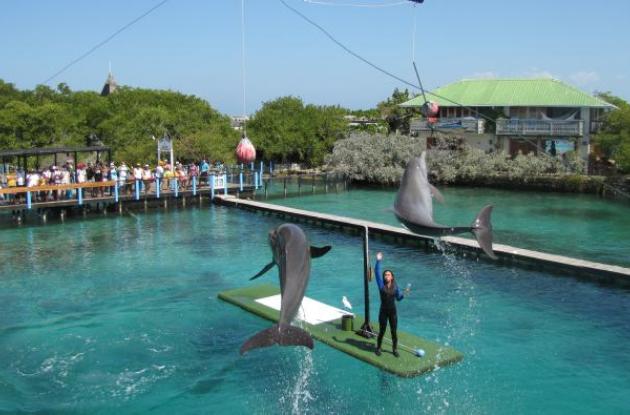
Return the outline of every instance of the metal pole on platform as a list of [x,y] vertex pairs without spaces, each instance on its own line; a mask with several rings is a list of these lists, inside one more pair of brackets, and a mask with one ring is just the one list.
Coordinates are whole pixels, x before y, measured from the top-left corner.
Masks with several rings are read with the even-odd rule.
[[31,209],[32,207],[32,198],[31,193],[29,190],[26,194],[27,205],[27,209]]
[[254,185],[255,189],[258,189],[258,172],[255,171],[254,174]]
[[210,176],[210,188],[211,192],[210,195],[211,199],[214,199],[215,185],[215,175],[213,174],[211,175]]
[[135,200],[139,200],[140,196],[140,189],[139,185],[140,181],[139,180],[135,180]]
[[160,190],[161,182],[159,178],[156,178],[155,182],[156,184],[156,198],[159,199],[160,197]]
[[116,181],[114,184],[114,190],[115,202],[118,203],[119,201],[119,193],[118,184]]
[[243,173],[242,170],[239,174],[239,187],[241,193],[243,190]]
[[77,188],[77,190],[78,204],[81,205],[83,204],[83,192],[82,194],[83,189],[81,188]]
[[177,179],[173,179],[174,183],[175,195],[176,198],[178,198],[178,194],[179,190],[178,181]]
[[224,174],[223,179],[224,177],[224,195],[228,195],[228,189],[227,174]]
[[370,323],[369,291],[370,264],[369,259],[369,231],[367,226],[364,227],[363,244],[364,272],[364,288],[365,320],[362,326],[356,333],[362,336],[369,338],[374,337],[374,330],[372,330]]
[[196,176],[194,176],[193,175],[192,180],[193,196],[196,196]]

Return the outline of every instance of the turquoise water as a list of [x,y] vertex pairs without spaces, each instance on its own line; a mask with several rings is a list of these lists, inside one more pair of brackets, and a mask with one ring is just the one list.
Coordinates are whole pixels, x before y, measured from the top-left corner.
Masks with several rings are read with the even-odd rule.
[[[219,291],[251,284],[247,279],[270,260],[265,233],[281,222],[275,218],[228,208],[206,208],[97,219],[0,231],[0,412],[120,414],[125,413],[243,413],[467,413],[626,413],[630,411],[630,353],[630,297],[626,291],[556,276],[422,252],[374,241],[370,248],[384,251],[386,264],[394,270],[401,285],[412,284],[412,294],[399,304],[399,328],[454,347],[466,354],[463,362],[420,377],[401,380],[317,342],[314,351],[276,347],[254,351],[241,358],[237,349],[250,336],[270,323],[215,298]],[[315,262],[307,295],[339,307],[344,294],[362,312],[362,268],[361,239],[304,225],[314,244],[332,243],[333,251]],[[276,282],[278,277],[272,272],[263,279]],[[378,301],[374,297],[372,313],[377,313]]]
[[[434,218],[437,223],[452,225],[469,225],[484,205],[493,204],[492,222],[494,227],[494,241],[508,245],[618,265],[630,266],[630,204],[626,202],[605,200],[594,196],[552,193],[518,192],[490,189],[446,187],[440,189],[446,200],[445,204],[434,203]],[[298,198],[274,199],[269,202],[305,209],[359,218],[392,225],[401,226],[388,208],[392,206],[395,198],[395,190],[354,190],[348,192],[308,195]],[[463,234],[459,236],[472,238],[472,234]]]

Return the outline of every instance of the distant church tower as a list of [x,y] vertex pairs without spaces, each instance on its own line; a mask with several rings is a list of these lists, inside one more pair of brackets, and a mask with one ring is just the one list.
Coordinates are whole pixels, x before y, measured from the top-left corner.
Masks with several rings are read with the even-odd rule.
[[101,92],[101,96],[107,96],[114,92],[117,88],[117,82],[116,82],[110,69],[107,79],[103,87]]

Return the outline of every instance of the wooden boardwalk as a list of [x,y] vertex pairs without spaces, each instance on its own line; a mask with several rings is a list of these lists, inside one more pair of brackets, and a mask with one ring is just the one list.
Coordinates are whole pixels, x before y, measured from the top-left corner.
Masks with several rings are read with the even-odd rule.
[[[392,226],[359,219],[292,208],[283,206],[219,195],[215,197],[214,201],[223,205],[272,214],[295,221],[310,223],[322,226],[330,226],[353,232],[362,232],[367,228],[371,236],[378,237],[398,243],[421,247],[435,252],[438,248],[433,237],[415,234],[401,227]],[[509,246],[501,244],[494,244],[493,249],[498,258],[497,263],[502,264],[515,265],[538,270],[542,269],[558,273],[619,284],[625,286],[630,286],[630,268],[600,263]],[[475,240],[451,236],[439,238],[455,248],[457,253],[489,261],[493,261],[484,255]]]

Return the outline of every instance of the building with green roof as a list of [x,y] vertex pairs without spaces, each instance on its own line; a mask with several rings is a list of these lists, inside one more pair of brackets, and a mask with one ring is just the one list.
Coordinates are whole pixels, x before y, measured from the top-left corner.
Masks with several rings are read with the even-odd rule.
[[[600,127],[602,114],[616,107],[604,101],[574,87],[555,79],[472,79],[455,82],[428,92],[425,97],[439,105],[439,113],[432,119],[419,119],[412,122],[411,128],[413,132],[430,138],[432,130],[459,130],[467,143],[488,151],[501,151],[511,154],[545,151],[558,155],[576,149],[586,161],[590,150],[590,136]],[[424,96],[420,95],[400,105],[409,108],[420,108],[424,103]]]

